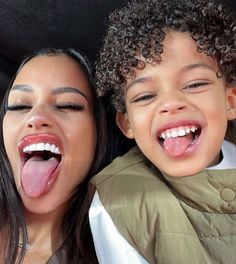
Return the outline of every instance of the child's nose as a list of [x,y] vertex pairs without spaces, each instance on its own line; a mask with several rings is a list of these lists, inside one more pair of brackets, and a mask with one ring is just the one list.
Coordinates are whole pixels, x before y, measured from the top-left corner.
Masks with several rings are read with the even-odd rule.
[[175,114],[185,110],[187,107],[187,105],[185,101],[180,99],[181,98],[175,97],[177,98],[174,97],[170,98],[166,99],[168,100],[163,101],[159,108],[159,113],[162,114]]

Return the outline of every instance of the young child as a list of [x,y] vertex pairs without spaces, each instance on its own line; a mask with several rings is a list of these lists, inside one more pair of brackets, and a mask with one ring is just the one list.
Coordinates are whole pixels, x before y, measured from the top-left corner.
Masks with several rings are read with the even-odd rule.
[[116,158],[114,162],[93,178],[92,183],[96,189],[90,213],[90,220],[99,262],[108,264],[135,263],[197,264],[208,263],[236,263],[236,161],[235,128],[232,122],[236,117],[236,27],[235,18],[226,7],[211,0],[135,0],[124,8],[111,14],[109,26],[97,67],[97,84],[100,95],[110,97],[117,111],[116,118],[117,125],[128,138],[135,139],[137,146],[121,157]]

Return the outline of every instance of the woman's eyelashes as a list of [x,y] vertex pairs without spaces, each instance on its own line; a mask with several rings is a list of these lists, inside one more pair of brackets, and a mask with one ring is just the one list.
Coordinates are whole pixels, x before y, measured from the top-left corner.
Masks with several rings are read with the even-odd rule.
[[[65,102],[61,102],[54,105],[53,106],[54,109],[62,111],[82,111],[85,107],[84,105],[79,103]],[[35,106],[32,105],[24,104],[9,104],[7,107],[7,111],[26,111],[31,109]]]
[[85,106],[84,105],[79,103],[65,102],[60,102],[62,103],[58,103],[55,105],[55,109],[56,108],[60,110],[71,111],[80,111],[84,110]]
[[32,107],[31,105],[21,104],[11,104],[13,105],[8,105],[7,107],[7,111],[21,111],[31,109]]

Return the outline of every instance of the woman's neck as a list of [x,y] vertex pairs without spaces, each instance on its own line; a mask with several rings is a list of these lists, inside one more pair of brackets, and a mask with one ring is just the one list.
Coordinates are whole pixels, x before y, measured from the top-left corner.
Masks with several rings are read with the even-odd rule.
[[25,216],[28,236],[28,240],[29,248],[29,253],[42,251],[51,253],[50,255],[58,249],[63,241],[61,229],[61,225],[65,210],[58,209],[54,211],[47,214],[34,214],[28,211],[25,211]]

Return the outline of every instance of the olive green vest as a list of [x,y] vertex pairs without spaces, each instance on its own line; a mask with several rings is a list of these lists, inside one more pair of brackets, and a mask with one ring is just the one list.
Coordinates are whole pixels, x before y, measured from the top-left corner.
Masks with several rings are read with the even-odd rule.
[[236,264],[236,259],[236,173],[235,169],[227,170],[207,170],[193,176],[178,178],[163,176],[156,170],[152,169],[138,148],[134,148],[122,157],[117,158],[107,167],[96,176],[92,180],[103,204],[119,231],[127,240],[149,263],[172,264],[194,264],[215,263]]

